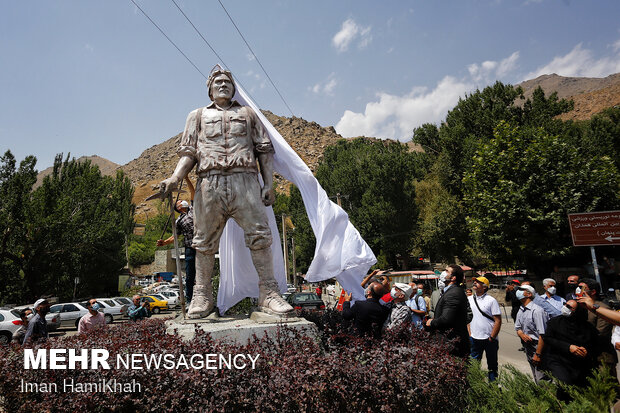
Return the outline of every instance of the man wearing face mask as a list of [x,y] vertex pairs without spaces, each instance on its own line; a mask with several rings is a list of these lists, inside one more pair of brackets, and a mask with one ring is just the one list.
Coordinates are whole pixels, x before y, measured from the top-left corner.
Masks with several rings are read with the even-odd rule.
[[449,284],[444,288],[444,292],[437,304],[435,311],[435,318],[430,319],[426,322],[426,326],[432,330],[444,335],[448,339],[458,338],[455,348],[450,353],[460,357],[467,357],[470,352],[470,347],[469,336],[467,328],[468,320],[468,305],[467,298],[463,290],[459,285],[464,281],[464,273],[461,267],[457,265],[450,265],[447,269],[447,277]]
[[562,308],[561,312],[562,316],[550,319],[543,337],[544,341],[544,356],[546,368],[559,380],[567,384],[581,386],[586,386],[586,379],[596,362],[597,350],[596,340],[598,331],[587,321],[587,310],[577,305],[576,300],[569,300]]
[[525,349],[526,356],[531,369],[534,380],[537,382],[545,378],[544,374],[537,368],[541,360],[541,354],[543,347],[542,335],[545,333],[547,322],[549,318],[543,308],[533,302],[535,291],[532,286],[523,284],[517,289],[516,296],[520,300],[521,304],[515,323],[515,329],[517,334],[520,338]]
[[431,294],[430,301],[429,318],[434,318],[435,309],[437,304],[446,285],[445,283],[445,279],[448,275],[447,271],[444,270],[440,275],[437,283],[438,289],[433,291]]
[[572,300],[577,300],[577,296],[575,291],[579,284],[579,276],[577,275],[570,275],[567,279],[567,293],[565,297],[565,301]]
[[48,312],[49,312],[50,306],[49,302],[45,299],[39,299],[34,304],[33,308],[36,313],[36,315],[29,321],[27,330],[23,342],[24,345],[28,345],[38,341],[46,341],[48,337],[47,323],[45,317]]
[[411,315],[412,313],[406,302],[410,297],[413,291],[413,289],[407,284],[397,282],[391,290],[392,301],[391,302],[391,311],[389,316],[385,323],[385,329],[388,330],[411,322]]
[[105,318],[103,313],[99,312],[100,306],[96,299],[92,299],[87,303],[88,314],[84,315],[80,320],[78,326],[78,334],[86,334],[95,329],[102,328],[104,329],[108,327],[105,322]]
[[426,315],[426,303],[423,296],[424,284],[420,283],[418,284],[412,284],[411,287],[415,286],[415,294],[411,298],[406,301],[406,303],[412,314],[411,316],[411,320],[414,327],[419,329],[423,329],[423,320]]
[[566,301],[565,299],[556,295],[556,281],[550,278],[543,279],[543,286],[545,290],[545,294],[540,296],[545,304],[541,305],[545,310],[548,314],[550,318],[560,315],[563,307]]

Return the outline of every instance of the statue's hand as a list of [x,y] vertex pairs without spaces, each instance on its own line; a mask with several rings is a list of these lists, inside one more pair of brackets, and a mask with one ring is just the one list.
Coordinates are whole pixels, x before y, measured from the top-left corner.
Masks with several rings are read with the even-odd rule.
[[172,191],[177,188],[177,180],[171,177],[160,182],[159,192],[163,195],[164,198]]
[[262,201],[265,206],[270,206],[274,204],[275,200],[275,194],[273,188],[265,187],[263,187],[261,191],[261,197]]

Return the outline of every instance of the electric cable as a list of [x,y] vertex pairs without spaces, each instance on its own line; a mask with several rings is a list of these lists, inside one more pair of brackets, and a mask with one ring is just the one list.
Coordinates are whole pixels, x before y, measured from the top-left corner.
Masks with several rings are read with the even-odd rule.
[[[181,8],[175,0],[171,0],[180,12],[197,33],[201,38],[204,42],[215,55],[228,71],[231,71],[230,67],[225,63],[223,59],[212,46],[203,35],[200,31],[194,24],[184,11]],[[239,84],[245,91],[248,95],[257,105],[259,107],[261,106],[255,98],[250,94],[249,89],[242,83],[240,79],[234,76],[235,78],[235,82]]]
[[203,77],[205,79],[209,79],[193,62],[169,37],[149,16],[134,0],[130,0],[142,13],[146,17],[161,33],[185,58]]
[[235,22],[221,1],[222,0],[218,0],[221,6],[229,18],[235,28],[243,40],[257,62],[276,91],[279,96],[286,106],[290,112],[292,116],[295,116],[292,110],[276,86],[258,58],[247,41],[243,35]]

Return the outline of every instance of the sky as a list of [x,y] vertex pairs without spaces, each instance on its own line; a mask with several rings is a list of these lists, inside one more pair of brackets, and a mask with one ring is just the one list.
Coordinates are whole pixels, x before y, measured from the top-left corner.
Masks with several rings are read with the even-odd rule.
[[[228,66],[238,82],[261,107],[284,117],[293,115],[334,128],[345,138],[362,135],[409,141],[414,128],[424,123],[440,123],[460,97],[498,81],[513,84],[551,72],[564,76],[604,77],[620,71],[620,2],[613,0],[453,0],[436,1],[294,0],[174,0],[220,57],[216,56],[171,0],[134,0],[197,67],[192,66],[130,0],[40,0],[22,1],[0,0],[0,152],[10,150],[18,160],[35,154],[39,171],[51,165],[56,154],[98,155],[123,165],[149,148],[181,132],[188,112],[210,103],[203,78],[217,62]],[[257,61],[227,15],[226,10],[253,50]],[[283,97],[283,101],[259,65],[259,61]]]

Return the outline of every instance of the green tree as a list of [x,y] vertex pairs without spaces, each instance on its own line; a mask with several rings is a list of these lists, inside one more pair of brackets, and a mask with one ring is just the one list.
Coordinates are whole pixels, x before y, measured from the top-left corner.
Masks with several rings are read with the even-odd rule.
[[22,270],[24,265],[24,253],[26,246],[27,219],[26,214],[30,206],[30,194],[32,187],[36,181],[37,171],[35,170],[36,158],[32,156],[26,157],[16,168],[16,160],[9,150],[0,159],[0,273],[2,277],[0,284],[0,303],[19,303],[26,288]]
[[26,244],[23,271],[30,298],[53,293],[68,300],[73,294],[74,278],[79,278],[78,295],[89,295],[116,292],[117,276],[126,263],[126,241],[133,228],[133,214],[135,206],[131,203],[133,188],[129,179],[120,170],[115,177],[102,176],[97,166],[93,165],[88,161],[82,163],[68,157],[63,162],[61,154],[55,160],[52,174],[45,178],[42,185],[32,193],[32,201],[27,212]]
[[496,129],[494,139],[482,144],[463,180],[468,226],[475,244],[496,263],[510,265],[516,262],[534,268],[539,262],[573,253],[567,217],[567,213],[614,209],[619,208],[618,186],[620,179],[617,169],[609,156],[582,156],[580,148],[564,137],[549,134],[542,128],[517,127],[501,121]]
[[349,215],[351,221],[375,253],[382,251],[391,265],[395,267],[398,255],[406,261],[412,248],[412,234],[416,230],[417,210],[414,200],[415,195],[414,182],[422,177],[425,169],[424,162],[426,155],[409,151],[407,146],[398,142],[373,140],[365,138],[358,138],[351,140],[340,140],[334,145],[327,148],[316,172],[316,177],[328,194],[333,197],[340,193],[343,208]]
[[[458,103],[448,114],[445,121],[438,127],[427,124],[413,130],[413,140],[424,148],[433,164],[428,170],[427,182],[419,188],[435,188],[431,192],[426,191],[416,200],[421,207],[428,205],[427,212],[421,214],[421,231],[416,240],[416,246],[428,255],[437,256],[450,261],[456,256],[473,264],[477,262],[485,262],[484,254],[479,250],[476,239],[471,239],[466,219],[470,211],[461,202],[466,193],[463,183],[463,178],[471,169],[472,162],[479,147],[492,140],[495,127],[503,121],[515,126],[540,127],[552,134],[559,134],[578,142],[579,134],[574,124],[555,119],[556,116],[572,109],[572,102],[557,98],[557,93],[546,97],[541,87],[535,90],[532,96],[520,105],[519,99],[524,99],[522,88],[496,82],[494,85],[478,90],[462,99]],[[443,193],[437,185],[444,189]]]

